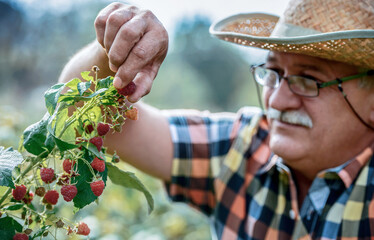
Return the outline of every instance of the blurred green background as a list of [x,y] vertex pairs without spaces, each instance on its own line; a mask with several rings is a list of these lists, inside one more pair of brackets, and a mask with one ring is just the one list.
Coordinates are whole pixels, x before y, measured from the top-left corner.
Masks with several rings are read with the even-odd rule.
[[[58,9],[52,7],[43,0],[27,1],[33,4],[26,4],[13,0],[0,0],[0,146],[17,148],[21,133],[29,125],[37,121],[44,115],[45,110],[43,94],[51,85],[55,84],[64,65],[72,55],[95,38],[93,23],[97,13],[110,1],[70,1],[70,4]],[[181,16],[173,29],[169,29],[171,39],[168,55],[158,74],[151,92],[144,100],[154,106],[165,109],[176,108],[190,108],[214,111],[236,111],[243,105],[258,105],[255,89],[249,73],[249,65],[263,62],[265,53],[245,50],[211,37],[208,31],[212,19],[202,14],[191,16]],[[133,168],[125,163],[121,163],[121,169],[134,171],[152,193],[155,200],[155,210],[148,216],[146,201],[142,194],[110,184],[101,198],[99,205],[92,204],[73,216],[69,203],[59,207],[63,215],[87,222],[91,227],[90,239],[114,240],[118,239],[147,240],[180,239],[189,240],[212,239],[209,227],[209,220],[196,211],[183,204],[171,204],[168,200],[161,182]],[[62,240],[65,236],[59,236]]]

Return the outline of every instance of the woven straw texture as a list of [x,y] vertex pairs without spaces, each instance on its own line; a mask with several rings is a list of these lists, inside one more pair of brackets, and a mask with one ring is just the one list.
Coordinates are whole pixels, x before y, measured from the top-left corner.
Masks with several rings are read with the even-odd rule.
[[[309,39],[303,43],[293,44],[278,42],[276,37],[270,37],[273,30],[279,20],[271,16],[267,17],[264,15],[245,19],[239,18],[228,23],[220,29],[223,32],[228,32],[243,34],[249,36],[241,38],[240,36],[227,34],[224,36],[216,36],[227,41],[248,46],[271,50],[304,54],[348,63],[365,68],[374,69],[374,38],[363,38],[329,39],[317,39],[311,43]],[[374,30],[374,0],[292,0],[280,21],[301,27],[315,30],[324,33],[329,33],[341,31],[363,29]],[[267,40],[259,40],[255,37],[269,37]]]

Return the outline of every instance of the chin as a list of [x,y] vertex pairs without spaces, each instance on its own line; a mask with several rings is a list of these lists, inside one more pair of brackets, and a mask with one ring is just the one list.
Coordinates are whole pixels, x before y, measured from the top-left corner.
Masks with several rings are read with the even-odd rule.
[[276,134],[275,135],[271,135],[269,145],[272,152],[282,158],[286,163],[293,162],[303,159],[306,155],[305,141],[301,141],[300,139],[295,139],[289,136],[284,136]]

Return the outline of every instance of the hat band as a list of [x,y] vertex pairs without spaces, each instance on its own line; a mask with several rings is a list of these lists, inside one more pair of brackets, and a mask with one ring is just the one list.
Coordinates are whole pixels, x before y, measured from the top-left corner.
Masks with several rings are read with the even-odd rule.
[[292,24],[289,23],[285,23],[281,18],[278,23],[276,25],[270,36],[271,37],[294,37],[305,36],[319,34],[322,33],[318,31],[313,29],[306,28]]

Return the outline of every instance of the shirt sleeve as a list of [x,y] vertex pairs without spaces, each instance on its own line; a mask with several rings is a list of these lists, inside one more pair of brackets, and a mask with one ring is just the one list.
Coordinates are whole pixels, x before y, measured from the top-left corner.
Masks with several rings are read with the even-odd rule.
[[165,184],[169,196],[172,201],[185,202],[207,215],[211,215],[216,204],[214,188],[214,180],[220,171],[221,165],[231,146],[233,141],[242,127],[249,123],[252,116],[259,112],[259,109],[246,107],[240,110],[236,113],[214,113],[191,110],[183,110],[163,111],[169,121],[169,125],[174,148],[174,157],[172,165],[172,173],[171,181]]

